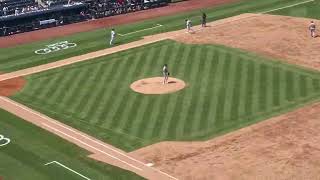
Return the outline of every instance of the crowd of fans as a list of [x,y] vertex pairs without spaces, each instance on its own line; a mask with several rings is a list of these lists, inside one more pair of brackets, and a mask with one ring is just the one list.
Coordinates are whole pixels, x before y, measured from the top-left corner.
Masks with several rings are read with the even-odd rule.
[[38,5],[38,3],[33,0],[0,0],[0,16],[4,16],[17,15],[35,11],[37,11],[42,8],[42,7]]
[[12,35],[12,34],[30,31],[57,26],[99,18],[132,12],[150,8],[157,7],[168,4],[168,0],[0,0],[0,36]]

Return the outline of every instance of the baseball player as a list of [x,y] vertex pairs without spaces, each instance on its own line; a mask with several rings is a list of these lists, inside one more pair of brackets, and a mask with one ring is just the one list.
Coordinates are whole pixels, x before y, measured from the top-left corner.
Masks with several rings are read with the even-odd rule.
[[168,68],[167,64],[164,64],[163,68],[162,69],[163,74],[164,78],[163,83],[164,84],[168,83],[168,78],[170,74],[168,70]]
[[311,37],[315,38],[316,36],[316,25],[313,20],[312,22],[311,20],[310,26],[309,24],[309,28],[311,35]]
[[206,20],[207,16],[206,13],[203,12],[202,15],[202,20],[201,21],[202,27],[206,27]]
[[116,33],[114,29],[111,30],[111,35],[109,44],[112,45],[113,45],[115,39]]
[[191,32],[192,31],[191,26],[192,26],[191,21],[190,19],[187,19],[185,20],[186,24],[187,32]]

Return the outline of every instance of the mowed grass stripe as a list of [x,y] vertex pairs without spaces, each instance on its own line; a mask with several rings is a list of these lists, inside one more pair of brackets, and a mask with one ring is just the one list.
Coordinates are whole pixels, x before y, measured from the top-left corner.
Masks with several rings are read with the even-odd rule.
[[217,121],[216,117],[218,102],[218,90],[221,88],[223,79],[223,67],[225,62],[222,56],[224,55],[225,57],[225,54],[218,50],[216,50],[214,56],[216,67],[215,75],[213,79],[213,84],[212,82],[210,90],[212,94],[215,94],[215,96],[211,96],[210,100],[212,104],[212,108],[209,113],[209,120],[210,120],[207,127],[208,131],[213,131],[211,130],[215,128],[214,124],[216,120]]
[[211,108],[212,110],[211,104],[212,106],[211,95],[212,89],[215,85],[213,81],[215,74],[217,71],[217,59],[215,58],[217,53],[214,49],[208,47],[207,52],[207,56],[205,62],[205,66],[203,71],[203,75],[201,84],[203,84],[202,90],[201,92],[201,96],[203,100],[203,104],[201,106],[201,113],[199,118],[199,123],[194,127],[194,131],[206,131],[209,125],[210,120],[211,120],[209,115]]
[[[130,123],[131,126],[128,125],[126,128],[128,133],[133,134],[138,134],[139,131],[141,131],[141,128],[144,124],[145,118],[144,120],[145,114],[148,114],[147,109],[148,106],[152,105],[153,101],[153,100],[152,96],[139,95],[141,103],[141,105],[134,109],[137,112],[133,114],[132,113],[133,119]],[[149,52],[146,60],[147,60],[148,63],[144,66],[143,70],[145,71],[140,73],[143,74],[147,74],[146,72],[150,71],[150,68],[151,70],[155,59],[157,59],[158,54],[159,50],[158,47],[156,48],[152,48]],[[139,78],[148,78],[145,76],[139,75]],[[137,80],[139,79],[134,79],[134,81]]]
[[229,81],[230,73],[231,58],[231,54],[230,53],[226,53],[226,56],[221,60],[225,62],[224,63],[222,69],[222,76],[221,80],[223,80],[222,85],[218,90],[217,105],[215,109],[216,109],[215,119],[216,119],[214,124],[215,128],[221,126],[225,123],[225,116],[224,111],[226,103],[225,101],[226,99],[227,82]]
[[[225,106],[223,114],[224,114],[224,122],[227,123],[227,124],[232,122],[232,108],[234,108],[232,104],[234,97],[235,99],[238,98],[233,96],[235,95],[234,91],[237,91],[238,93],[239,89],[238,84],[235,83],[235,74],[236,74],[240,73],[236,70],[240,70],[238,68],[238,61],[239,61],[238,57],[234,54],[230,54],[230,63],[228,73],[228,78],[226,82],[225,93]],[[239,107],[234,107],[237,108]]]
[[[115,87],[112,88],[107,85],[112,84],[117,81],[117,77],[120,76],[121,72],[119,69],[122,70],[124,69],[120,67],[127,63],[122,60],[120,60],[117,58],[112,58],[114,59],[110,59],[108,63],[106,64],[106,68],[103,68],[104,71],[100,74],[104,74],[103,76],[104,84],[105,88],[99,86],[100,92],[97,93],[97,97],[94,100],[94,104],[86,115],[86,117],[90,117],[91,119],[90,123],[92,124],[96,124],[100,119],[101,121],[103,117],[100,118],[98,115],[99,113],[104,111],[108,108],[105,103],[108,102],[109,98],[113,95],[111,92]],[[122,62],[117,62],[120,61]]]
[[251,112],[259,112],[259,101],[260,93],[261,93],[259,88],[261,83],[260,78],[261,72],[260,74],[261,68],[260,63],[254,63],[254,79],[255,77],[254,85],[253,83],[251,94],[252,92],[251,98],[252,96],[251,104],[252,102],[251,108]]
[[[208,90],[207,85],[211,83],[209,78],[208,76],[211,68],[212,58],[213,55],[208,55],[211,49],[207,46],[203,46],[201,50],[201,55],[199,58],[200,62],[196,79],[197,84],[197,88],[196,88],[194,93],[197,93],[198,103],[196,104],[196,108],[193,114],[192,115],[192,124],[189,130],[187,131],[192,132],[198,132],[200,125],[203,120],[202,118],[205,118],[204,121],[208,121],[207,120],[206,116],[209,114],[205,114],[202,116],[203,113],[208,113],[207,108],[203,109],[203,104],[206,104],[207,100],[208,99],[204,99],[207,97]],[[201,112],[202,110],[202,113],[195,113],[197,112]]]
[[[149,96],[144,96],[141,100],[147,102],[143,102],[144,107],[143,105],[141,108],[142,108],[146,111],[141,112],[139,108],[139,112],[137,114],[135,122],[130,132],[132,132],[138,137],[143,138],[144,132],[143,132],[145,129],[146,131],[144,122],[148,123],[149,120],[150,122],[150,112],[154,111],[153,110],[154,105],[156,97],[151,95]],[[162,57],[161,58],[165,57],[165,52],[167,52],[169,48],[169,46],[165,44],[164,44],[159,47],[158,48],[158,52],[156,51],[152,52],[155,54],[151,56],[154,57],[156,54],[158,58],[152,59],[150,60],[154,62],[156,60],[157,62],[159,57]],[[152,71],[154,67],[157,71],[158,69],[157,74],[159,73],[160,74],[162,70],[161,71],[162,64],[161,67],[159,62],[149,64],[151,65],[150,69],[147,69],[147,71]]]
[[320,89],[320,80],[318,79],[312,79],[313,92],[314,91],[319,91]]
[[[174,111],[176,104],[180,97],[179,95],[180,93],[172,95],[169,96],[170,100],[166,106],[164,117],[163,116],[164,121],[161,126],[161,128],[159,132],[159,139],[169,139],[169,130],[171,123],[174,124],[174,123],[175,122],[171,121],[175,111]],[[184,77],[184,66],[182,62],[184,61],[184,58],[188,56],[190,52],[190,46],[186,46],[181,44],[180,43],[179,48],[176,54],[176,58],[173,64],[173,69],[171,70],[175,73],[173,74],[177,74],[177,77]],[[188,86],[186,90],[185,88],[182,93],[186,93],[184,92],[188,90]]]
[[34,83],[33,86],[32,85],[29,91],[25,91],[29,93],[22,93],[22,97],[24,94],[29,97],[34,97],[39,100],[41,100],[37,95],[41,93],[41,91],[46,87],[42,85],[44,84],[44,83],[48,81],[49,78],[47,77],[41,77],[43,78],[39,78],[37,81],[37,83]]
[[[71,98],[67,99],[69,105],[73,107],[73,111],[74,110],[77,112],[82,112],[83,108],[88,101],[88,99],[90,99],[92,95],[92,91],[93,87],[88,87],[87,84],[90,83],[87,78],[90,77],[90,74],[97,69],[96,68],[95,66],[85,67],[86,70],[80,73],[79,76],[86,77],[81,79],[83,80],[81,81],[82,80],[78,81],[78,82],[74,88],[79,90],[75,91],[78,93],[73,93],[73,95],[69,96]],[[80,114],[81,113],[77,114],[80,115]]]
[[[70,90],[66,92],[62,90],[61,92],[56,98],[61,100],[63,103],[60,104],[62,105],[61,108],[64,109],[69,109],[71,113],[72,112],[76,112],[77,109],[76,108],[77,106],[81,101],[84,96],[86,96],[85,92],[83,88],[84,80],[87,76],[87,74],[88,72],[93,70],[93,68],[91,65],[90,67],[78,70],[78,74],[74,77],[71,83],[69,84],[63,83],[65,84],[60,84],[60,86],[69,86],[70,88]],[[62,94],[66,93],[65,94],[65,95]],[[65,70],[68,71],[70,70]],[[62,98],[63,96],[63,100]]]
[[[184,120],[185,120],[185,124],[181,128],[183,136],[187,136],[191,134],[192,133],[189,133],[194,131],[190,131],[195,128],[199,122],[199,121],[200,120],[195,118],[196,112],[202,111],[201,110],[201,101],[200,96],[202,96],[201,91],[199,91],[203,88],[201,87],[200,82],[203,76],[204,63],[206,55],[206,50],[204,46],[197,46],[197,48],[195,53],[194,62],[192,63],[193,69],[192,67],[190,82],[195,82],[195,83],[190,90],[191,95],[191,99],[190,102],[195,102],[193,103],[189,103],[188,111],[186,112],[187,116]],[[178,137],[182,134],[178,135]]]
[[287,90],[292,90],[286,87],[289,85],[286,83],[286,71],[282,69],[281,70],[279,73],[279,86],[280,84],[279,89],[279,106],[286,106],[284,105],[288,104],[287,99],[287,94]]
[[[181,93],[178,94],[177,100],[174,101],[174,105],[170,106],[172,112],[170,117],[168,117],[169,121],[169,125],[167,130],[168,131],[163,133],[167,135],[167,138],[170,138],[168,137],[175,139],[176,137],[177,127],[181,119],[180,118],[181,113],[183,104],[184,94],[187,94],[189,90],[189,89],[190,88],[186,89]],[[186,80],[188,80],[187,75],[189,72],[186,70],[188,66],[190,67],[188,63],[190,57],[194,51],[194,47],[189,45],[188,45],[183,53],[183,55],[180,61],[181,62],[180,67],[185,71],[179,71],[179,76],[184,77],[185,77]]]
[[293,90],[293,100],[295,101],[299,100],[300,94],[300,89],[299,85],[300,81],[299,76],[301,75],[293,72],[293,83],[294,81],[292,92]]
[[[170,108],[170,105],[171,101],[175,101],[173,99],[175,95],[168,94],[160,98],[163,98],[160,109],[158,110],[159,112],[159,116],[158,114],[157,119],[152,131],[152,137],[155,139],[160,140],[159,137],[160,133],[164,130],[166,124],[168,124],[168,119],[166,119],[166,116],[170,109],[168,109],[168,105]],[[178,58],[181,53],[180,51],[182,46],[179,42],[172,47],[172,52],[169,54],[167,60],[172,63],[170,63],[170,67],[172,67],[170,71],[175,73],[173,75],[174,77],[176,73],[177,75],[181,69],[178,67],[180,66]],[[172,53],[174,52],[180,52],[178,53]]]
[[242,81],[244,72],[243,69],[243,59],[238,57],[236,64],[235,70],[233,71],[238,72],[233,74],[234,77],[233,78],[235,82],[234,87],[231,87],[233,91],[231,92],[233,93],[232,97],[231,106],[231,110],[229,118],[233,121],[236,121],[238,118],[240,114],[239,115],[240,107],[240,93],[242,89],[245,89],[242,86]]
[[292,101],[294,98],[294,80],[293,76],[294,76],[292,72],[289,70],[287,70],[286,73],[286,100],[288,101]]
[[[160,113],[162,112],[161,109],[163,109],[166,105],[167,107],[168,98],[164,98],[160,96],[165,96],[167,95],[156,96],[156,101],[154,108],[152,112],[150,112],[150,118],[148,122],[148,123],[145,124],[146,130],[144,131],[143,138],[146,139],[152,139],[153,137],[153,133],[154,129],[159,128],[158,126],[157,128],[157,124],[161,124],[164,120],[160,117],[164,115]],[[167,63],[171,61],[169,61],[174,47],[172,46],[174,45],[169,45],[165,52],[164,53],[164,57],[160,59],[153,64],[155,67],[159,67],[159,71],[161,72],[161,68],[163,67],[163,64],[168,64],[168,67],[170,72],[170,64]],[[169,76],[169,80],[170,82],[170,78]],[[163,85],[166,86],[166,84]]]
[[[82,77],[79,77],[78,76],[80,72],[82,70],[78,69],[71,69],[68,71],[66,71],[66,76],[62,75],[56,77],[59,77],[58,82],[59,85],[54,87],[51,87],[51,89],[55,89],[54,93],[53,94],[49,99],[50,103],[58,102],[62,102],[56,106],[58,106],[58,108],[66,110],[68,110],[63,107],[64,104],[68,102],[64,100],[68,99],[65,97],[69,94],[70,95],[73,93],[67,93],[73,90],[73,82],[74,84],[75,80],[77,77],[80,79]],[[70,108],[67,109],[70,110]]]
[[48,78],[48,81],[44,82],[46,83],[45,85],[49,87],[40,92],[40,94],[38,94],[38,97],[41,99],[46,97],[47,99],[48,97],[48,101],[52,96],[53,92],[57,91],[59,89],[56,87],[54,87],[57,83],[60,78],[58,77],[60,76],[55,76],[52,78]]
[[[97,121],[94,125],[99,127],[100,125],[108,123],[112,123],[113,119],[110,119],[112,111],[111,109],[113,108],[117,108],[118,104],[119,105],[117,101],[116,100],[120,101],[121,97],[118,95],[121,93],[119,89],[118,81],[123,79],[125,77],[131,62],[129,59],[133,57],[133,55],[128,55],[130,56],[123,57],[125,58],[114,63],[119,63],[119,65],[115,74],[114,75],[114,79],[112,79],[109,83],[105,93],[106,97],[103,96],[99,102],[97,104],[100,108],[91,116],[95,119],[97,119]],[[111,126],[107,126],[105,127],[109,127]]]
[[273,68],[273,95],[272,93],[273,101],[273,105],[274,107],[278,107],[280,104],[280,94],[281,90],[280,83],[280,68],[276,66],[274,67]]
[[259,109],[258,111],[262,112],[267,110],[267,99],[272,97],[267,97],[268,81],[267,77],[269,76],[267,74],[268,70],[268,66],[264,64],[260,64],[260,78],[259,83],[260,81],[259,92],[259,106],[258,104]]
[[[134,129],[136,126],[137,122],[143,120],[136,117],[140,114],[138,110],[145,109],[145,105],[147,104],[148,98],[144,97],[144,95],[137,94],[138,96],[135,101],[129,112],[130,116],[130,120],[126,123],[124,127],[123,126],[124,131],[130,133],[132,129]],[[156,58],[157,54],[157,49],[153,47],[154,48],[150,48],[145,58],[145,60],[146,62],[144,66],[142,66],[141,71],[139,71],[137,75],[133,80],[134,81],[135,81],[141,78],[146,78],[144,73],[150,71],[150,67],[151,67],[153,63]]]
[[274,94],[273,89],[274,91],[273,85],[274,85],[273,81],[274,77],[273,70],[273,66],[268,66],[267,64],[266,69],[266,86],[265,84],[266,88],[266,105],[265,105],[269,112],[271,112],[273,107],[273,101],[274,97],[273,99]]
[[246,104],[245,106],[246,100],[247,90],[247,86],[250,82],[249,81],[248,73],[249,69],[249,61],[241,58],[240,60],[242,61],[242,67],[241,83],[241,88],[239,90],[239,110],[238,115],[239,113],[239,118],[238,120],[245,118],[246,114]]
[[298,79],[299,83],[298,88],[300,88],[300,92],[299,96],[302,97],[306,97],[308,94],[308,90],[307,85],[309,84],[308,81],[307,77],[304,75],[299,75],[299,81]]
[[[147,108],[146,112],[148,112],[148,116],[143,116],[145,123],[140,124],[138,133],[138,137],[144,138],[145,140],[147,135],[152,135],[152,132],[151,132],[153,128],[152,125],[154,125],[155,121],[156,121],[156,117],[152,117],[157,114],[155,114],[159,109],[161,105],[159,101],[160,101],[160,97],[157,95],[150,95],[148,98],[152,100],[154,102],[152,102],[150,107],[145,107]],[[169,49],[171,50],[172,46],[163,46],[162,48],[161,46],[160,52],[157,57],[161,57],[152,65],[156,68],[154,69],[158,69],[158,68],[160,69],[154,72],[158,74],[160,74],[162,71],[162,67],[165,62],[166,61],[167,61]]]
[[120,77],[121,81],[115,81],[116,84],[113,85],[117,88],[115,90],[119,93],[115,94],[112,98],[112,101],[109,102],[107,106],[109,108],[107,116],[101,118],[105,120],[103,121],[99,121],[98,126],[106,127],[110,129],[116,129],[120,120],[118,116],[122,114],[120,113],[125,109],[127,105],[130,101],[132,97],[128,92],[127,87],[124,87],[129,77],[130,79],[132,75],[140,60],[142,56],[142,52],[138,52],[132,56],[128,59],[126,59],[126,61],[130,61],[130,64],[128,64],[127,71],[123,73]]
[[91,124],[95,122],[95,120],[96,119],[92,118],[92,115],[97,108],[95,105],[100,101],[103,96],[105,92],[105,90],[109,81],[112,78],[113,74],[114,70],[115,72],[114,65],[116,63],[111,63],[107,62],[109,63],[104,63],[100,65],[94,65],[98,68],[97,69],[93,75],[87,80],[93,85],[85,88],[89,89],[87,90],[92,89],[92,94],[90,97],[79,115],[79,118],[85,119],[89,119],[87,120],[90,121],[90,125]]
[[[127,89],[124,93],[128,94],[129,98],[130,99],[123,99],[122,104],[119,108],[115,114],[115,115],[119,115],[115,118],[119,119],[123,119],[123,121],[127,121],[129,116],[125,117],[121,115],[123,115],[130,111],[130,108],[133,108],[131,102],[130,98],[132,98],[133,94],[135,98],[137,98],[137,95],[132,93],[129,89],[128,89],[131,82],[126,85],[128,87],[123,87]],[[132,77],[137,76],[136,75],[138,71],[137,69],[141,70],[141,67],[146,65],[142,59],[146,56],[145,51],[144,54],[140,54],[135,57],[134,60],[138,63],[134,63],[130,69],[130,70],[127,77],[128,78],[130,79]],[[123,127],[125,122],[120,123],[122,122],[117,121],[117,123],[113,123],[111,126],[111,127],[115,127],[119,129],[122,129],[119,127]],[[160,52],[165,53],[167,49],[166,49]],[[161,67],[160,64],[159,66]],[[124,112],[121,112],[122,111]]]
[[[188,102],[191,102],[192,94],[194,86],[192,86],[192,87],[187,90],[189,91],[185,91],[186,96],[182,97],[182,101],[177,102],[176,106],[181,106],[175,112],[173,117],[176,121],[175,128],[174,132],[176,133],[171,135],[177,138],[177,137],[181,137],[183,134],[183,126],[189,122],[186,122],[189,108],[192,104]],[[196,59],[198,48],[196,45],[191,45],[190,55],[185,59],[186,64],[185,68],[185,72],[184,76],[187,81],[192,82],[192,76],[196,75],[194,71],[193,70],[197,68],[191,68],[197,65],[198,63]]]
[[245,101],[245,114],[247,117],[252,115],[253,105],[253,97],[254,89],[252,88],[256,87],[254,85],[256,80],[255,73],[255,63],[250,60],[248,64],[248,68],[247,75],[248,78],[246,87],[246,93],[244,101]]

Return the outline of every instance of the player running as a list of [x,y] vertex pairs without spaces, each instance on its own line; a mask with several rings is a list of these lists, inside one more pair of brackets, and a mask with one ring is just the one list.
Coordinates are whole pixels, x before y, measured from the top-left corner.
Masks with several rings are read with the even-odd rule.
[[164,84],[168,83],[168,78],[170,74],[168,70],[168,68],[167,64],[164,64],[163,68],[162,69],[163,74],[164,78],[163,83]]

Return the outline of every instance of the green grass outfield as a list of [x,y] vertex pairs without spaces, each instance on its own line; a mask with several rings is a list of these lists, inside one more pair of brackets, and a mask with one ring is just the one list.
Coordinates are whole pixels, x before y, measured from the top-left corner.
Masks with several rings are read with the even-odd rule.
[[[52,164],[47,166],[43,164],[53,161],[57,161],[85,176],[91,179],[102,180],[109,180],[120,179],[124,180],[133,179],[142,179],[141,177],[133,173],[123,170],[119,168],[92,160],[87,157],[88,152],[58,137],[27,122],[0,109],[0,134],[12,141],[4,146],[0,146],[0,176],[5,180],[12,180],[16,179],[31,180],[82,180],[83,178],[76,174],[56,164]],[[4,143],[6,141],[2,140],[0,144]]]
[[[27,76],[28,84],[21,92],[12,98],[32,108],[99,138],[118,147],[128,151],[150,144],[166,140],[204,140],[262,120],[268,117],[288,111],[320,97],[320,73],[281,63],[238,50],[221,46],[207,45],[189,45],[167,40],[118,53],[87,62],[80,63],[32,75]],[[139,79],[161,75],[161,68],[164,63],[168,63],[172,75],[183,80],[188,83],[188,87],[181,91],[167,95],[144,95],[133,92],[129,87],[132,82]]]
[[282,15],[298,17],[304,17],[309,18],[320,19],[320,10],[319,12],[320,4],[320,0],[314,0],[316,1],[312,2],[297,6],[284,9],[273,12],[272,14]]
[[[127,180],[144,179],[133,173],[123,170],[119,168],[92,160],[87,157],[88,152],[60,138],[25,121],[5,111],[0,110],[0,134],[12,141],[4,146],[0,146],[0,179],[7,180],[83,180],[84,178],[56,164],[52,164],[47,166],[43,164],[53,161],[57,161],[85,176],[91,179],[100,180]],[[4,140],[0,140],[0,144],[6,143]]]
[[[23,45],[11,48],[0,48],[0,72],[8,72],[47,63],[90,52],[110,47],[108,45],[110,30],[102,29],[97,29],[99,30],[81,33],[66,37]],[[124,25],[116,27],[117,32],[121,34],[125,34],[130,32],[153,27],[157,24],[162,24],[163,27],[124,36],[122,37],[118,36],[117,41],[118,44],[122,44],[136,40],[137,40],[144,36],[158,33],[176,30],[184,28],[184,19],[191,18],[194,24],[200,24],[200,10],[196,10],[191,12],[178,14],[173,16],[168,16],[127,25]],[[243,0],[240,2],[234,3],[213,8],[204,9],[208,16],[208,21],[212,21],[249,12],[261,12],[286,6],[301,2],[301,0]],[[38,55],[34,53],[34,51],[45,47],[45,45],[51,44],[57,42],[66,41],[76,43],[78,47],[43,55]],[[295,8],[299,8],[304,10],[297,11],[296,15],[317,18],[319,17],[320,11],[316,11],[316,7],[319,7],[319,0],[301,5]],[[293,10],[288,14],[294,15],[297,10]]]

